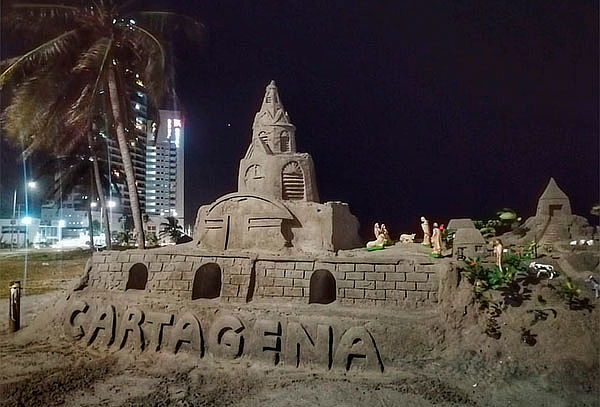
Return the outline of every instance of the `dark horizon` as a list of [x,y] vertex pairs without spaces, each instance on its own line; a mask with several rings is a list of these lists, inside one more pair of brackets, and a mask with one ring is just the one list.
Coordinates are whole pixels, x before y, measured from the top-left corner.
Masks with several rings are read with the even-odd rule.
[[[355,1],[272,1],[166,2],[158,0],[149,3],[198,18],[208,27],[203,49],[181,48],[185,41],[175,44],[177,90],[186,119],[186,224],[193,223],[198,207],[236,189],[238,165],[250,142],[253,117],[260,105],[264,89],[271,79],[276,80],[283,103],[297,129],[298,150],[313,155],[321,201],[346,201],[361,223],[364,238],[368,238],[373,222],[386,222],[393,235],[418,231],[419,216],[444,223],[455,217],[486,218],[502,207],[512,207],[525,218],[534,214],[537,201],[551,176],[571,199],[573,211],[597,224],[599,219],[590,215],[591,206],[600,200],[598,58],[598,3],[500,2],[487,4],[438,2],[402,3]],[[1,183],[8,186],[5,152]]]

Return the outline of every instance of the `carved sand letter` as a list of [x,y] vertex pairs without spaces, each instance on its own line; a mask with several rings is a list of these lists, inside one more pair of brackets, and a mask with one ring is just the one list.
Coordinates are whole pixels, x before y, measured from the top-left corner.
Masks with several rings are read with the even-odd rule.
[[115,306],[108,304],[104,305],[98,304],[96,311],[93,315],[89,327],[90,336],[88,338],[88,345],[93,343],[101,332],[101,342],[108,346],[113,343],[115,334]]
[[291,322],[287,325],[286,332],[284,359],[286,365],[298,367],[301,365],[322,365],[331,368],[332,360],[331,349],[332,351],[333,331],[331,326],[318,324],[316,330],[316,338],[313,339],[306,328],[300,322]]
[[117,337],[115,342],[121,350],[125,346],[129,338],[129,347],[133,350],[139,349],[140,351],[144,349],[144,338],[141,326],[144,320],[144,313],[140,310],[136,308],[129,308],[124,311],[120,320],[119,320]]
[[233,359],[241,356],[243,352],[245,339],[241,334],[244,329],[243,323],[235,316],[227,315],[229,316],[223,316],[215,320],[210,328],[208,340],[208,349],[213,355],[225,358]]
[[381,360],[373,336],[363,327],[354,327],[347,330],[343,335],[337,347],[334,359],[334,366],[348,370],[359,360],[364,360],[363,367],[369,370],[379,370],[383,372],[384,368]]
[[[254,349],[256,356],[266,362],[270,362],[275,365],[279,364],[282,347],[281,339],[282,333],[282,327],[280,321],[266,320],[257,320],[254,326],[255,334],[255,342]],[[273,352],[270,354],[265,352]]]
[[85,301],[74,300],[68,306],[66,312],[67,317],[63,323],[63,327],[65,334],[69,337],[74,339],[78,339],[82,338],[85,334],[84,326],[82,322],[76,322],[77,319],[81,319],[80,314],[86,314],[90,306]]
[[143,329],[145,336],[149,339],[149,343],[154,344],[153,350],[158,351],[160,350],[163,343],[163,327],[167,325],[173,325],[174,318],[174,314],[168,314],[153,312],[149,312],[146,316],[144,325]]
[[202,358],[204,355],[204,342],[200,323],[194,315],[190,313],[184,313],[177,321],[169,340],[167,347],[170,352],[177,353],[180,349],[182,345],[190,345],[192,350],[199,353]]

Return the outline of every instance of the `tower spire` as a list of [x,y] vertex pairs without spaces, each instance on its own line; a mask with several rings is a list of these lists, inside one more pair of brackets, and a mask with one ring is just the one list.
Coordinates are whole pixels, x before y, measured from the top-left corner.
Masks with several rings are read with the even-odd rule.
[[258,142],[258,146],[263,148],[267,154],[291,153],[296,151],[295,134],[295,126],[292,124],[279,95],[278,89],[274,80],[267,85],[260,110],[256,113],[253,125],[253,144]]

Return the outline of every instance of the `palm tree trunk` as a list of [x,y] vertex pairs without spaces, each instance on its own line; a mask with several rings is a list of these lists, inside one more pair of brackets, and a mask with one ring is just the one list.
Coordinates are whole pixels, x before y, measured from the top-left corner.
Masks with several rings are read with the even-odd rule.
[[134,226],[138,248],[145,249],[145,239],[137,189],[134,170],[129,149],[128,141],[125,132],[120,102],[115,75],[113,66],[109,70],[109,75],[108,84],[113,120],[115,124],[118,142],[126,178]]
[[88,201],[87,209],[88,219],[88,224],[89,242],[90,248],[93,252],[95,248],[93,234],[93,228],[92,209],[90,203],[91,203],[92,191],[93,187],[90,183],[89,197],[91,198]]
[[111,250],[112,246],[109,215],[101,180],[100,173],[97,156],[94,151],[91,147],[93,144],[92,138],[89,130],[87,134],[88,144],[90,147],[90,151],[92,159],[93,179],[100,202],[100,207],[104,209],[103,211],[102,222],[104,223],[105,245],[107,250]]

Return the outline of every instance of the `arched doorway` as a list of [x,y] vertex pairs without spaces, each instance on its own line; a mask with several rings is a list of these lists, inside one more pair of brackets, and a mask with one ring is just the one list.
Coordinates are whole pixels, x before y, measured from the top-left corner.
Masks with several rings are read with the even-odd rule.
[[209,299],[216,298],[220,296],[222,281],[221,274],[221,270],[218,264],[214,263],[208,263],[203,265],[196,271],[193,282],[192,293],[192,300],[203,298],[207,298]]
[[136,263],[129,269],[128,278],[126,286],[126,290],[132,289],[139,290],[145,290],[148,278],[148,272],[147,268],[144,264],[140,263]]
[[312,275],[310,279],[309,298],[309,303],[328,304],[336,300],[336,284],[335,277],[327,270],[320,269],[322,270],[316,270]]

